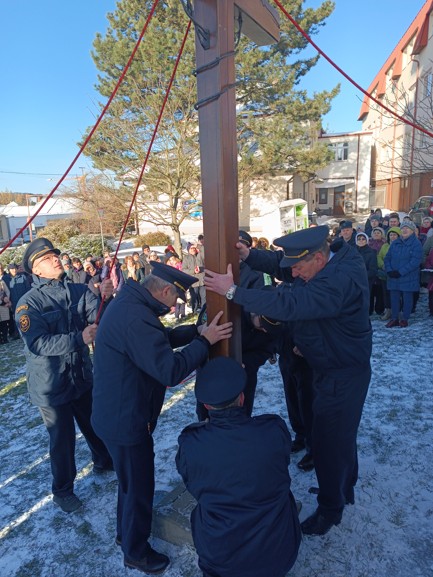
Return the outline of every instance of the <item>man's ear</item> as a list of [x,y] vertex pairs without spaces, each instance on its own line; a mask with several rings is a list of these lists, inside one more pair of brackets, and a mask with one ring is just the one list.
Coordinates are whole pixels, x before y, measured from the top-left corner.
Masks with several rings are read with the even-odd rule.
[[239,396],[239,405],[241,408],[244,404],[245,399],[245,395],[243,391],[242,391]]

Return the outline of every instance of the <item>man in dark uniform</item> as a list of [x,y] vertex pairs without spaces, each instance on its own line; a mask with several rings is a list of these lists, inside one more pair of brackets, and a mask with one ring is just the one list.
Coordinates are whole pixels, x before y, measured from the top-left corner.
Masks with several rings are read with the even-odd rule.
[[351,246],[356,247],[356,231],[353,227],[353,223],[349,220],[342,220],[339,225],[340,231],[340,237],[347,243]]
[[356,438],[371,375],[370,360],[372,344],[372,332],[369,317],[369,294],[367,274],[362,258],[349,244],[340,239],[330,247],[327,240],[329,230],[326,225],[291,233],[275,240],[274,245],[283,247],[283,251],[262,251],[250,250],[240,243],[236,244],[240,255],[252,268],[275,274],[281,268],[290,267],[295,280],[290,291],[286,285],[268,292],[246,289],[234,285],[230,264],[225,275],[206,270],[206,287],[223,295],[249,310],[292,323],[294,344],[313,370],[313,403],[312,452],[319,486],[318,509],[300,525],[304,534],[324,535],[332,526],[340,523],[345,504],[354,503],[354,489],[358,476],[358,466]]
[[[50,438],[50,457],[51,461],[53,502],[66,512],[73,512],[83,504],[74,493],[73,488],[76,474],[75,455],[75,420],[91,450],[95,474],[113,469],[112,460],[105,446],[95,433],[90,422],[92,403],[92,367],[88,345],[94,340],[97,329],[95,322],[101,301],[83,284],[74,284],[67,279],[59,257],[60,251],[54,248],[51,242],[45,238],[38,238],[27,247],[23,257],[23,267],[26,272],[33,275],[33,287],[21,297],[16,306],[15,318],[24,342],[27,365],[27,383],[32,403],[38,406]],[[101,295],[110,299],[113,289],[112,283],[108,280],[101,287]]]
[[[94,357],[95,373],[92,421],[96,431],[105,442],[111,454],[118,479],[117,532],[116,542],[123,548],[125,566],[147,573],[163,572],[170,562],[168,557],[153,550],[148,541],[151,531],[153,497],[154,493],[154,455],[152,434],[162,407],[166,388],[177,385],[196,368],[207,360],[210,346],[220,340],[231,336],[232,323],[217,324],[223,313],[218,313],[212,321],[198,330],[196,325],[184,325],[170,330],[160,322],[159,317],[167,314],[179,298],[186,300],[185,293],[197,279],[163,263],[152,262],[152,272],[141,285],[130,278],[104,315],[98,331]],[[182,347],[182,351],[173,351],[174,347]]]
[[300,531],[296,504],[290,489],[291,481],[288,470],[291,448],[290,434],[284,421],[277,415],[248,416],[243,407],[246,373],[235,360],[220,356],[207,364],[197,377],[195,392],[198,401],[205,404],[210,414],[210,420],[193,424],[185,428],[180,436],[176,464],[188,490],[198,502],[191,515],[192,534],[204,577],[284,577],[295,562],[300,542]]

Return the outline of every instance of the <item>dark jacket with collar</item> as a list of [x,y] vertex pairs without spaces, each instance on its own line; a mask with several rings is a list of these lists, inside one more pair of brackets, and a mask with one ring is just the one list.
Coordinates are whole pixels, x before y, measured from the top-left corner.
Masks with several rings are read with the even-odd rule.
[[222,577],[283,577],[296,561],[300,540],[300,528],[294,500],[290,490],[291,482],[288,470],[291,448],[291,438],[285,422],[277,415],[247,416],[242,407],[236,407],[218,411],[210,410],[210,420],[190,425],[184,429],[178,440],[179,448],[176,458],[177,468],[188,490],[198,502],[191,515],[192,533],[201,569]]
[[38,406],[57,406],[78,398],[92,386],[92,365],[89,354],[89,348],[83,341],[82,332],[87,325],[95,321],[99,309],[100,301],[85,285],[72,283],[65,276],[60,280],[50,280],[33,275],[32,288],[18,301],[15,314],[15,319],[24,342],[27,365],[27,383],[31,401]]
[[[372,332],[369,317],[369,289],[367,275],[364,263],[357,251],[339,238],[333,246],[335,252],[324,268],[306,283],[298,277],[291,286],[285,284],[271,291],[248,290],[238,286],[234,298],[234,302],[243,306],[245,310],[265,315],[277,320],[289,322],[295,343],[313,370],[339,376],[350,376],[357,367],[364,368],[369,365],[372,346]],[[284,255],[283,251],[262,251],[252,250],[246,261],[252,268],[272,274],[278,274],[279,264]]]
[[[102,438],[121,445],[132,445],[140,443],[149,430],[153,430],[162,407],[166,388],[177,385],[195,369],[207,359],[209,350],[208,340],[198,336],[196,325],[183,326],[172,329],[166,328],[158,318],[170,310],[154,298],[148,290],[137,282],[129,279],[106,311],[97,332],[94,360],[94,379],[92,423],[97,434]],[[173,351],[173,347],[179,347],[191,343],[179,351]]]

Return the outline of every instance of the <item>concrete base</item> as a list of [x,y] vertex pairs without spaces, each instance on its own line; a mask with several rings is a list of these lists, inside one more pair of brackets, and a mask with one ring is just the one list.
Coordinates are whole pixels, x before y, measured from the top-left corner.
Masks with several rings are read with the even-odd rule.
[[158,501],[158,495],[155,495],[155,503],[153,517],[152,534],[156,537],[176,545],[193,544],[190,523],[190,515],[196,503],[193,497],[187,491],[182,482],[170,492],[162,494]]

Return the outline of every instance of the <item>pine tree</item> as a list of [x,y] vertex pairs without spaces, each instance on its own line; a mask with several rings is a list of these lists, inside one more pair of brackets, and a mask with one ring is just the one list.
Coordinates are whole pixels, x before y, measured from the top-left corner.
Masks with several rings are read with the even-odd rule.
[[[318,57],[302,58],[301,54],[308,43],[282,14],[280,41],[273,46],[258,48],[241,34],[236,61],[238,114],[239,180],[267,174],[299,174],[307,178],[329,160],[327,149],[315,141],[320,130],[322,116],[329,111],[332,99],[338,92],[338,87],[329,92],[323,91],[310,96],[301,88],[302,78],[316,64]],[[86,150],[96,168],[111,171],[124,182],[136,182],[162,104],[163,98],[188,21],[180,0],[168,0],[160,2],[129,71],[107,114]],[[200,196],[200,179],[198,133],[198,116],[194,108],[196,95],[194,34],[190,33],[143,181],[144,191],[138,200],[138,209],[151,223],[169,225],[178,241],[180,224],[196,206],[195,202]],[[110,96],[138,38],[152,4],[150,0],[120,0],[115,11],[107,15],[109,26],[105,34],[96,36],[92,55],[99,72],[97,90],[106,99]],[[300,25],[311,35],[316,34],[334,8],[333,2],[325,0],[318,9],[304,8],[302,0],[286,0],[283,4]]]

